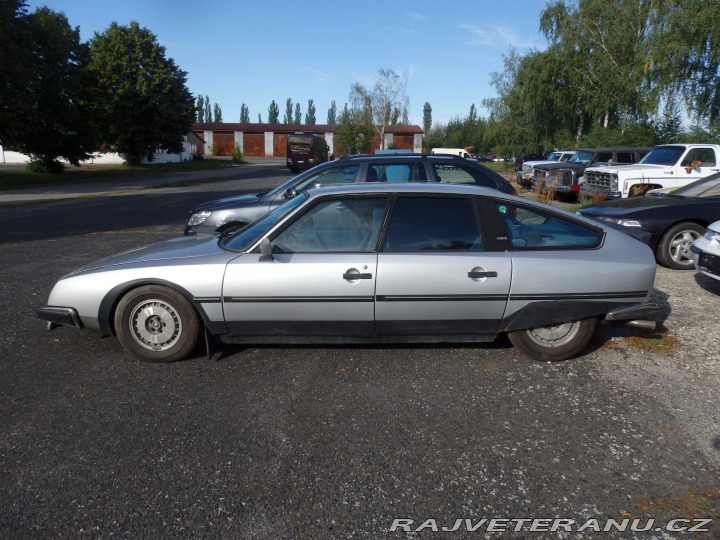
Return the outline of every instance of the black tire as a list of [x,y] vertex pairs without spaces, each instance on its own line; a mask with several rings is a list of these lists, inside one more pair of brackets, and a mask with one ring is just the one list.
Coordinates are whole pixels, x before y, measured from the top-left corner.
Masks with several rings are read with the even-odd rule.
[[508,333],[508,337],[513,345],[526,355],[535,360],[542,361],[561,361],[575,356],[585,348],[594,335],[597,325],[597,318],[591,318],[560,324],[545,327],[513,331]]
[[694,240],[703,235],[705,228],[693,222],[681,222],[668,229],[663,235],[658,245],[656,252],[656,259],[658,263],[670,269],[685,270],[689,270],[694,269],[694,265],[691,255],[691,247]]
[[194,307],[185,297],[170,287],[158,285],[146,285],[132,290],[122,297],[116,309],[114,319],[115,329],[119,342],[126,351],[142,361],[157,362],[172,362],[184,359],[195,349],[200,339],[202,324]]

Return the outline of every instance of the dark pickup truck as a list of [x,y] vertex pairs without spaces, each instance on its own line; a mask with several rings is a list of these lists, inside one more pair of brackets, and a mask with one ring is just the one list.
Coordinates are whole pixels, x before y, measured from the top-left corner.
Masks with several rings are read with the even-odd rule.
[[650,148],[626,147],[610,147],[606,148],[586,148],[577,150],[575,156],[566,162],[539,165],[533,169],[532,180],[534,189],[546,184],[555,189],[558,196],[566,198],[576,198],[579,192],[585,169],[591,166],[606,166],[635,164],[648,152]]

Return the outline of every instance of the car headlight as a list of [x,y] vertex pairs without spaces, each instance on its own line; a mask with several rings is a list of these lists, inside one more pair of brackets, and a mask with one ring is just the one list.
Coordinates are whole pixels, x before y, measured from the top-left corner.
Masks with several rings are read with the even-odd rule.
[[613,223],[618,224],[622,226],[629,227],[634,227],[639,228],[642,226],[640,222],[636,220],[634,220],[623,218],[616,218],[601,216],[597,216],[596,219]]
[[210,216],[212,212],[208,211],[202,211],[195,213],[193,213],[189,219],[187,224],[190,226],[194,226],[202,224]]
[[719,240],[720,242],[720,232],[718,232],[708,228],[704,234],[704,238],[711,241],[714,240]]

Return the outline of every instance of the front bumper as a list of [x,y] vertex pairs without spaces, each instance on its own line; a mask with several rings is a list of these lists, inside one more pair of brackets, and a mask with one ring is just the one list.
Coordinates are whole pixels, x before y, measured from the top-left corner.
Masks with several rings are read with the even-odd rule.
[[621,191],[611,191],[608,187],[588,186],[586,182],[581,185],[580,190],[580,195],[584,197],[591,198],[599,196],[606,199],[615,199],[623,197]]
[[82,329],[83,325],[77,312],[74,308],[53,306],[41,306],[37,311],[38,318],[48,323],[48,330],[51,330],[60,326],[70,326]]
[[691,248],[692,258],[696,269],[703,274],[720,281],[720,256],[708,252],[703,250],[694,244]]

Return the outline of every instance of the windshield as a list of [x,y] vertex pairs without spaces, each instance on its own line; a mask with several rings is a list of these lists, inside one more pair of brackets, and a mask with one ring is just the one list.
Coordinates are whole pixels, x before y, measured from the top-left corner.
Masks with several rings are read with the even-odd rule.
[[699,180],[681,188],[677,189],[671,193],[672,196],[689,197],[720,197],[720,174],[716,174],[709,177]]
[[686,148],[683,146],[659,146],[650,150],[639,162],[641,164],[668,165],[675,165],[683,154]]
[[576,154],[567,162],[572,163],[588,164],[594,156],[593,152],[587,151],[581,151],[576,152]]
[[221,240],[220,245],[222,248],[233,251],[245,251],[258,241],[276,224],[286,215],[291,212],[300,205],[308,198],[307,194],[302,193],[272,211],[268,214],[230,236]]
[[557,152],[553,152],[547,159],[549,161],[559,161],[561,156],[561,154]]

